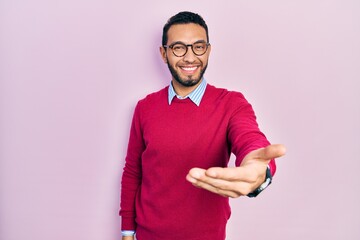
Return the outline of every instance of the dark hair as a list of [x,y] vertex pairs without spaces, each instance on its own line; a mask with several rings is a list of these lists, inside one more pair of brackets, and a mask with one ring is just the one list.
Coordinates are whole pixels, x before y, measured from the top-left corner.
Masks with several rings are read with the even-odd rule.
[[209,39],[208,28],[205,21],[204,20],[201,16],[195,13],[184,11],[185,12],[180,12],[170,18],[164,26],[163,29],[162,41],[162,45],[166,45],[167,43],[168,37],[167,35],[168,31],[172,25],[179,24],[183,24],[194,23],[199,25],[204,28],[206,32],[207,40],[209,43]]

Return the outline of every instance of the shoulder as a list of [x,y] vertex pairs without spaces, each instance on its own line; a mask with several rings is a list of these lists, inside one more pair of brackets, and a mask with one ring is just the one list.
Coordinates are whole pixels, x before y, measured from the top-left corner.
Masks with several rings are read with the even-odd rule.
[[219,88],[209,84],[207,86],[207,91],[210,96],[220,101],[225,102],[229,104],[234,104],[236,105],[240,103],[248,103],[245,97],[242,93],[238,91],[234,91],[223,88]]
[[138,105],[145,105],[154,103],[164,101],[164,98],[166,101],[168,94],[168,87],[170,86],[166,86],[158,91],[151,93],[147,95],[143,98],[138,101]]

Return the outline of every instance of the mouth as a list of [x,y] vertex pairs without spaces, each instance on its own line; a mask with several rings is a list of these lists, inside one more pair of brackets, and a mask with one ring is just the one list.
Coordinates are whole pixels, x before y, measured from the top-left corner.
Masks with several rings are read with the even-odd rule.
[[183,72],[186,74],[194,74],[197,70],[199,67],[200,66],[180,66],[180,68],[182,71]]

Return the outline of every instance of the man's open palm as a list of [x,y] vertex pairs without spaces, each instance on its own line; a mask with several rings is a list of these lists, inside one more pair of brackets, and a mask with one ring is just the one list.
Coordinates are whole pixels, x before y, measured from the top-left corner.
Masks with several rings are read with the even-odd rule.
[[247,195],[252,192],[264,182],[266,173],[266,169],[270,160],[276,158],[278,158],[284,155],[286,150],[284,146],[280,144],[269,145],[269,146],[252,151],[245,156],[239,167],[226,168],[216,167],[207,169],[195,168],[191,169],[186,177],[187,180],[197,187],[205,189],[223,196],[235,198],[240,196]]

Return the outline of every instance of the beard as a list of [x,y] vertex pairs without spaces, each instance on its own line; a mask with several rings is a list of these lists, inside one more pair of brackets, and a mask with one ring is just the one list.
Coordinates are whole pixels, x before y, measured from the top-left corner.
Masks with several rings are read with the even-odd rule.
[[202,69],[198,78],[193,78],[192,76],[184,77],[186,78],[181,78],[175,69],[168,63],[167,64],[169,69],[172,75],[175,80],[176,81],[180,84],[185,87],[190,87],[194,86],[198,84],[202,78],[206,70],[207,66],[206,64],[203,69]]

